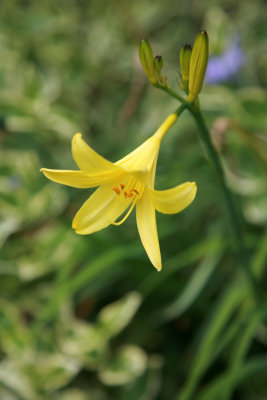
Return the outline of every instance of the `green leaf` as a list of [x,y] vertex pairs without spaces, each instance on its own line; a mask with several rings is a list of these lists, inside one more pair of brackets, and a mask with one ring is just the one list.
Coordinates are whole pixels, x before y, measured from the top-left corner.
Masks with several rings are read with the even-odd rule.
[[141,296],[137,291],[129,293],[123,298],[107,306],[99,312],[98,320],[98,324],[100,329],[102,329],[105,334],[109,336],[113,336],[117,334],[127,326],[132,319],[135,314],[141,303]]
[[190,307],[200,294],[204,288],[210,278],[216,267],[221,257],[221,252],[217,252],[215,255],[207,256],[200,264],[190,278],[189,281],[182,292],[175,301],[165,308],[160,312],[162,320],[168,320],[176,318],[182,314],[186,309]]
[[147,365],[147,357],[144,351],[140,347],[133,345],[123,345],[118,351],[116,355],[112,357],[112,358],[106,367],[99,372],[99,380],[106,385],[111,386],[124,385],[129,383],[136,379],[139,376],[144,373]]

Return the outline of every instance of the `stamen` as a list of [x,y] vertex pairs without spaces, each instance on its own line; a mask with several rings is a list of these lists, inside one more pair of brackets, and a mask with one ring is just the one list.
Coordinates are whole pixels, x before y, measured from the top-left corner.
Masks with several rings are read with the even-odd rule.
[[112,190],[116,192],[117,195],[120,195],[120,190],[117,186],[113,186],[115,187],[112,187]]
[[139,193],[137,189],[132,189],[131,188],[130,193],[135,192],[138,196],[139,194]]
[[131,206],[126,214],[122,219],[121,221],[117,222],[112,222],[113,225],[117,226],[122,224],[128,217],[132,211],[136,203],[137,199],[133,199],[135,200],[132,202]]
[[125,185],[123,184],[121,184],[119,185],[121,189],[120,191],[119,187],[117,186],[112,187],[112,190],[118,195],[120,195],[122,189],[123,193],[125,199],[130,198],[134,196],[139,195],[139,191],[137,189],[133,188],[129,190],[129,192],[128,193],[125,189],[124,191]]

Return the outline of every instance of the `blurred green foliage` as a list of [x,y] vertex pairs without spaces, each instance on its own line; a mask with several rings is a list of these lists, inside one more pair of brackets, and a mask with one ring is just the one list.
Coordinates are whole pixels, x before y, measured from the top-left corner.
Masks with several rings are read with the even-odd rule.
[[[137,0],[130,2],[123,0],[67,0],[51,1],[9,0],[0,2],[0,249],[0,400],[154,400],[190,400],[259,400],[267,397],[266,319],[265,290],[267,239],[266,140],[267,60],[266,45],[267,7],[264,1],[207,0],[186,2]],[[155,131],[166,115],[177,108],[177,103],[148,84],[138,62],[138,42],[144,35],[150,39],[155,52],[164,56],[164,71],[171,85],[177,85],[179,50],[184,43],[192,42],[200,27],[208,29],[212,52],[220,55],[235,33],[239,34],[246,61],[237,77],[223,85],[205,85],[200,97],[202,108],[214,141],[223,159],[229,186],[236,195],[236,201],[245,221],[246,237],[253,268],[263,295],[262,306],[255,302],[234,250],[231,228],[215,174],[202,151],[194,122],[185,112],[161,145],[156,182],[157,188],[167,188],[188,180],[198,182],[198,194],[193,204],[181,214],[172,216],[158,215],[158,227],[163,259],[163,271],[158,274],[151,265],[140,243],[133,214],[122,227],[112,227],[90,236],[78,236],[71,229],[72,217],[92,191],[72,189],[49,182],[38,172],[41,167],[75,169],[70,150],[70,141],[75,132],[82,131],[88,144],[113,162],[134,148]]]

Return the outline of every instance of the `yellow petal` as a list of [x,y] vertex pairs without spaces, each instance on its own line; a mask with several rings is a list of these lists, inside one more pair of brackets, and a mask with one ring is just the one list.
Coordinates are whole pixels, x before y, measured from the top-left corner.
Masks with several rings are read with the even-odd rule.
[[81,171],[63,170],[57,170],[42,168],[41,171],[47,178],[55,182],[63,184],[69,186],[77,188],[88,188],[92,187],[89,183],[88,175],[87,175]]
[[98,231],[106,227],[115,221],[129,206],[126,202],[120,201],[117,195],[112,189],[112,185],[105,185],[96,190],[91,196],[83,205],[76,215],[73,221],[73,227],[78,234],[90,234],[94,232]]
[[112,182],[116,179],[120,180],[124,178],[125,172],[117,170],[115,173],[110,171],[88,175],[81,171],[63,170],[57,170],[42,168],[41,171],[47,178],[55,182],[63,184],[69,186],[77,188],[90,188],[98,186],[104,184]]
[[110,162],[103,157],[97,153],[89,146],[86,143],[82,138],[82,134],[78,133],[73,137],[72,144],[72,152],[73,158],[80,169],[84,172],[88,174],[95,173],[106,173],[107,171],[112,172],[117,172],[121,169],[111,162]]
[[136,149],[120,160],[115,163],[117,165],[128,171],[137,171],[141,173],[145,173],[151,169],[154,162],[157,158],[159,150],[160,145],[160,141],[158,137],[152,136]]
[[173,214],[177,213],[181,211],[191,204],[195,197],[197,189],[196,182],[186,182],[171,189],[165,190],[154,190],[150,189],[150,192],[154,207],[158,211],[165,214]]
[[161,125],[155,133],[155,134],[148,139],[141,145],[136,149],[120,160],[115,163],[120,166],[129,171],[133,169],[138,171],[145,170],[150,170],[153,164],[157,158],[161,141],[165,135],[172,126],[177,120],[177,114],[174,113],[169,115]]
[[137,225],[140,237],[143,245],[151,262],[158,271],[162,270],[162,266],[161,257],[156,222],[155,209],[151,198],[148,190],[145,190],[141,198],[136,205],[136,213]]

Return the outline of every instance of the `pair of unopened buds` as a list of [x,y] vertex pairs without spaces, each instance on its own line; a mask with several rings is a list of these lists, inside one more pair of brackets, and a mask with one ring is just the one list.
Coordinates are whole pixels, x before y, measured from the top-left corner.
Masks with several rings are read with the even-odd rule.
[[[185,44],[180,51],[180,68],[181,70],[180,75],[181,79],[180,86],[186,93],[188,102],[194,103],[201,90],[204,80],[208,62],[209,50],[209,41],[207,32],[205,30],[201,30],[196,37],[193,48],[189,44]],[[139,57],[144,71],[152,84],[156,86],[163,86],[167,85],[166,81],[166,77],[162,76],[163,60],[162,56],[157,56],[153,57],[153,52],[150,44],[147,39],[142,39],[139,48]]]

